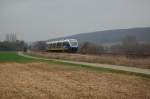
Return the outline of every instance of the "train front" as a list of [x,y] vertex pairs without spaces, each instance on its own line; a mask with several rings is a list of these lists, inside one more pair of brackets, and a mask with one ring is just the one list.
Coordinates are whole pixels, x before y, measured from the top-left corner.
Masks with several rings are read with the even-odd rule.
[[75,39],[69,39],[70,47],[70,51],[73,52],[77,52],[78,50],[78,41]]

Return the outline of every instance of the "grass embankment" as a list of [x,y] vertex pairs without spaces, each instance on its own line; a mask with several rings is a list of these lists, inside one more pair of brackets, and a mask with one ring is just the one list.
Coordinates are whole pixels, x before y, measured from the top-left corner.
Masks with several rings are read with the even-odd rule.
[[[105,72],[109,73],[122,74],[136,76],[146,78],[150,78],[150,75],[146,74],[139,73],[126,71],[121,70],[117,70],[109,68],[97,67],[92,66],[88,65],[79,64],[64,62],[52,60],[46,61],[48,60],[40,60],[42,63],[42,61],[47,63],[52,64],[50,63],[61,65],[72,68],[76,69],[80,69],[93,70],[95,71],[104,73]],[[41,58],[42,56],[35,55],[31,54],[28,53],[27,55],[31,56],[35,57],[33,56]]]
[[76,69],[81,69],[92,70],[96,71],[100,73],[106,73],[104,72],[109,73],[111,73],[120,74],[134,76],[145,78],[146,78],[150,79],[150,75],[146,74],[139,73],[127,71],[119,70],[117,70],[109,68],[98,67],[94,67],[89,65],[85,65],[72,63],[62,62],[54,61],[50,60],[52,61],[45,61],[45,62],[50,64],[51,63],[57,64],[60,65],[65,65],[63,66],[70,67]]
[[50,53],[44,52],[42,52],[30,51],[29,54],[34,55],[41,56],[46,58],[59,59],[68,60],[79,61],[83,62],[96,63],[104,64],[119,65],[133,67],[141,68],[150,69],[150,57],[128,57],[121,55],[123,56],[109,55],[87,55],[79,54],[63,53],[54,53],[48,52]]
[[57,64],[61,66],[62,65],[66,67],[77,69],[87,69],[96,71],[101,72],[115,73],[120,74],[132,75],[137,76],[143,77],[150,78],[150,75],[143,74],[131,72],[129,72],[118,70],[110,69],[106,68],[94,67],[86,65],[78,64],[68,63],[64,62],[60,62],[51,60],[47,61],[46,60],[36,59],[28,58],[17,55],[17,52],[8,52],[4,51],[6,52],[0,52],[0,63],[5,62],[17,62],[21,63],[28,62],[32,62],[36,61],[45,62],[51,64]]
[[34,59],[22,57],[22,56],[17,55],[17,52],[7,51],[0,51],[0,62],[29,62],[36,61]]

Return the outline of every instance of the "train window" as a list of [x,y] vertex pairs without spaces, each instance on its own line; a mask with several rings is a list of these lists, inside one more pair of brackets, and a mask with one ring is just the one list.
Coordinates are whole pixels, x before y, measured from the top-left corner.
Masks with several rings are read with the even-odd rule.
[[70,46],[69,42],[65,42],[64,41],[63,46],[65,46],[69,47]]
[[59,43],[60,49],[62,46],[62,42]]
[[49,44],[48,47],[51,48],[51,44]]
[[62,47],[62,42],[60,42],[60,47]]
[[63,46],[65,46],[65,42],[63,42]]
[[54,43],[54,48],[57,48],[57,43]]
[[73,41],[69,42],[71,43],[71,46],[77,46],[77,42]]
[[53,49],[53,42],[51,46]]
[[62,47],[61,46],[61,42],[58,42],[57,45],[58,48]]
[[50,49],[52,45],[53,44],[49,44]]
[[57,42],[56,44],[56,48],[58,48],[59,44]]
[[53,43],[53,48],[57,47],[56,46],[56,43]]

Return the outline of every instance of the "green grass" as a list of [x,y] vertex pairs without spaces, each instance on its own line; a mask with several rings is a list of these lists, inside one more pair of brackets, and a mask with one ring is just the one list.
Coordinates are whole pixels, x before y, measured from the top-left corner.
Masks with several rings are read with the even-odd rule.
[[36,61],[34,59],[22,57],[22,56],[17,55],[17,52],[5,51],[0,51],[0,62],[29,62]]

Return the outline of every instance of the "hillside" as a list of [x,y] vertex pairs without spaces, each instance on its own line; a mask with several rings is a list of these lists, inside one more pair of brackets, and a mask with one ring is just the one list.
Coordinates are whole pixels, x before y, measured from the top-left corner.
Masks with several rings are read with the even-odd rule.
[[150,29],[149,27],[147,28],[138,28],[124,29],[110,30],[100,31],[85,33],[83,33],[75,35],[64,37],[53,39],[51,40],[57,40],[62,39],[73,38],[78,40],[80,42],[78,43],[89,41],[87,42],[92,42],[98,44],[108,44],[117,43],[121,41],[122,39],[123,38],[128,35],[136,36],[137,40],[140,42],[150,43]]

